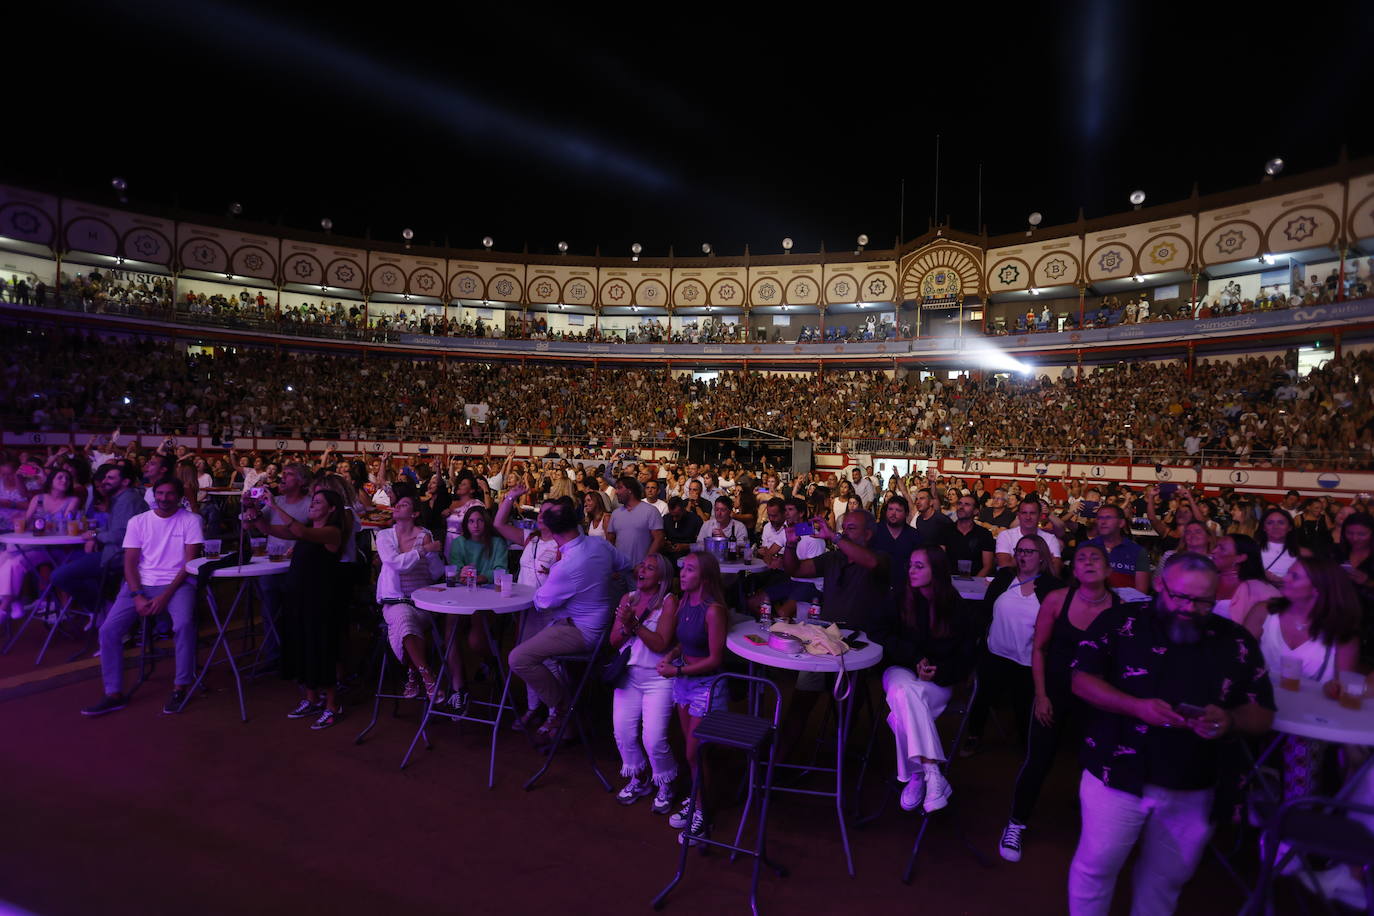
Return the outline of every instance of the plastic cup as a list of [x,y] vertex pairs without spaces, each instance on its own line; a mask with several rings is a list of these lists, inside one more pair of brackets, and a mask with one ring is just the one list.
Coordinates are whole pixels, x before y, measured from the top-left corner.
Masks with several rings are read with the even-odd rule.
[[28,526],[28,521],[23,515],[19,515],[14,518],[14,533],[18,534],[22,534],[26,533]]
[[458,576],[459,568],[455,565],[447,565],[444,567],[445,579],[445,585],[450,588],[458,586]]
[[1298,691],[1300,687],[1302,671],[1302,664],[1300,659],[1294,656],[1285,656],[1280,659],[1280,688],[1291,691]]
[[972,573],[972,560],[959,560],[957,563],[958,575],[962,577],[971,577]]
[[268,552],[269,560],[273,562],[280,562],[286,560],[286,546],[279,544],[269,543]]
[[1340,688],[1339,702],[1341,706],[1347,709],[1358,711],[1362,708],[1362,701],[1366,691],[1366,681],[1364,676],[1358,672],[1341,672],[1339,676]]
[[78,517],[69,518],[67,522],[67,535],[73,537],[80,536],[84,527],[84,518]]
[[218,559],[222,554],[222,539],[206,539],[203,546],[204,554],[208,559]]
[[265,557],[267,554],[267,538],[254,538],[250,540],[251,546],[251,556],[255,558]]

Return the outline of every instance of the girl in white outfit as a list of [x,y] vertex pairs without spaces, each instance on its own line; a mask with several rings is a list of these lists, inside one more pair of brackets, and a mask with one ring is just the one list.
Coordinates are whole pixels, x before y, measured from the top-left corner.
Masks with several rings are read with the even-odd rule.
[[[657,814],[668,814],[673,804],[673,784],[677,776],[677,763],[667,737],[673,708],[673,681],[658,675],[657,666],[674,641],[677,601],[665,601],[671,578],[671,566],[661,554],[649,554],[636,569],[636,590],[621,598],[609,640],[614,650],[623,652],[628,644],[629,664],[614,691],[613,716],[615,739],[622,758],[621,774],[630,780],[616,798],[626,806],[658,790],[651,809]],[[653,780],[643,779],[646,752]]]
[[[508,541],[511,547],[523,546],[517,581],[537,588],[543,585],[553,564],[559,559],[558,545],[542,520],[544,509],[555,504],[556,500],[546,499],[539,506],[539,515],[534,529],[521,528],[510,520],[512,510],[527,491],[526,486],[518,485],[509,490],[500,503],[492,523],[493,529]],[[528,639],[551,623],[548,615],[532,608],[524,614],[521,629],[521,639]],[[540,707],[540,702],[533,691],[527,691],[528,712],[514,723],[513,729],[521,730],[534,726]],[[548,660],[545,665],[557,675],[561,670],[556,661]]]

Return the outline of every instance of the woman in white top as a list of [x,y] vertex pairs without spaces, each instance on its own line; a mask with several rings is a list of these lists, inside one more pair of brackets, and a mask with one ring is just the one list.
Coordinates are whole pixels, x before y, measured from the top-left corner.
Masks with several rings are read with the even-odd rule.
[[978,662],[979,691],[971,713],[965,754],[978,746],[991,706],[1009,698],[1015,712],[1019,729],[1027,725],[1035,692],[1031,669],[1034,634],[1041,603],[1046,596],[1064,585],[1052,574],[1052,556],[1044,539],[1036,536],[1020,538],[1013,550],[1014,566],[1000,568],[989,585],[985,600],[991,603],[992,620],[986,646]]
[[583,493],[582,500],[585,532],[588,536],[605,538],[607,516],[605,500],[600,492],[593,490],[589,490]]
[[1217,603],[1212,610],[1213,614],[1240,622],[1245,620],[1250,610],[1257,604],[1279,596],[1279,590],[1266,580],[1264,575],[1260,549],[1253,539],[1243,534],[1236,533],[1219,539],[1210,555],[1219,572]]
[[1267,580],[1277,585],[1282,582],[1286,573],[1298,556],[1296,537],[1292,519],[1284,509],[1274,506],[1263,512],[1255,539],[1261,550],[1261,560]]
[[411,699],[419,696],[422,682],[424,691],[437,702],[435,674],[429,668],[425,641],[433,628],[431,614],[415,607],[409,600],[414,591],[438,581],[443,572],[442,543],[415,522],[418,514],[415,496],[403,496],[392,508],[393,526],[376,532],[375,547],[381,566],[377,579],[376,596],[388,627],[388,640],[398,660],[409,666],[404,696]]
[[[538,588],[543,585],[551,568],[560,556],[557,543],[543,521],[543,511],[558,502],[552,499],[544,500],[539,506],[537,520],[532,528],[522,527],[511,520],[512,511],[527,491],[526,486],[518,485],[509,490],[502,499],[492,522],[493,529],[507,540],[512,549],[522,548],[517,582]],[[520,639],[528,639],[552,623],[549,615],[535,608],[525,613],[521,627]],[[541,705],[534,691],[527,691],[528,711],[513,726],[517,731],[537,726]],[[557,662],[547,661],[546,665],[557,672]]]
[[[658,814],[669,814],[674,800],[673,784],[678,774],[676,760],[668,740],[673,705],[673,680],[658,675],[657,665],[674,641],[677,602],[664,604],[671,578],[671,566],[661,554],[649,554],[636,569],[636,590],[621,598],[609,639],[612,649],[629,652],[629,662],[613,694],[613,718],[615,738],[622,760],[621,775],[630,779],[616,797],[621,804],[629,805],[657,790],[651,810]],[[652,773],[651,781],[643,778],[646,761]]]
[[[1360,604],[1349,579],[1336,563],[1326,558],[1298,557],[1289,567],[1280,588],[1281,597],[1256,605],[1247,616],[1244,624],[1258,640],[1270,675],[1281,675],[1285,661],[1298,660],[1302,679],[1326,684],[1337,679],[1340,672],[1355,671],[1358,664]],[[1327,742],[1289,736],[1284,739],[1284,800],[1314,794]]]

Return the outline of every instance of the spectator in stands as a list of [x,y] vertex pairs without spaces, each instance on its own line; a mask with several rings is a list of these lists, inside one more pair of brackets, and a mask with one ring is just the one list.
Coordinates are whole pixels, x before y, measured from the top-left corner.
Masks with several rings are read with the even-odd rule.
[[607,523],[609,516],[606,507],[603,494],[596,490],[588,490],[582,493],[582,514],[584,531],[589,536],[606,538],[607,533]]
[[123,543],[123,585],[100,629],[101,659],[104,697],[97,703],[82,710],[85,716],[99,716],[124,708],[129,702],[122,689],[124,661],[123,640],[138,617],[152,619],[165,612],[172,616],[176,664],[171,695],[162,710],[166,714],[179,713],[184,706],[195,674],[197,632],[194,619],[195,589],[186,565],[198,556],[203,539],[199,517],[181,507],[183,492],[180,480],[171,477],[156,485],[154,510],[133,515],[128,522]]
[[995,536],[1016,523],[1016,516],[1014,512],[1007,508],[1007,494],[1005,488],[999,487],[994,489],[986,504],[979,513],[979,523],[986,528]]
[[670,559],[688,553],[696,542],[703,523],[699,515],[689,509],[687,501],[674,496],[668,503],[669,509],[668,514],[663,519],[663,528],[665,539],[663,551]]
[[1239,622],[1246,620],[1249,610],[1259,603],[1278,597],[1278,590],[1265,578],[1260,549],[1253,539],[1243,534],[1235,533],[1218,539],[1210,555],[1219,572],[1217,601],[1212,614]]
[[909,558],[912,551],[922,545],[921,537],[914,528],[907,523],[909,508],[907,500],[902,495],[889,495],[884,504],[881,524],[876,525],[873,537],[869,545],[873,551],[887,555],[889,560],[888,565],[894,590],[904,585]]
[[[41,492],[31,498],[23,516],[29,531],[37,530],[40,524],[47,530],[58,532],[58,526],[65,517],[80,511],[82,498],[74,489],[75,478],[72,472],[60,466],[49,470]],[[35,573],[45,578],[57,562],[50,550],[31,550],[21,551],[12,545],[0,557],[0,610],[8,606],[11,619],[22,619],[24,611],[21,599],[24,580],[28,573]]]

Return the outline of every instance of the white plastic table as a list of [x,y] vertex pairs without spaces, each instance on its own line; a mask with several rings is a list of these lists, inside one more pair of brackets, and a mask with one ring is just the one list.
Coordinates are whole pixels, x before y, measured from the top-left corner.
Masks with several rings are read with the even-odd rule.
[[240,497],[243,491],[239,488],[229,487],[212,487],[200,491],[200,496],[207,496],[217,498],[229,498]]
[[[731,653],[747,661],[752,675],[758,665],[789,671],[852,674],[878,665],[884,656],[882,647],[872,642],[860,631],[857,639],[869,643],[863,648],[846,652],[843,656],[813,655],[806,652],[786,653],[752,642],[749,637],[767,638],[765,631],[754,620],[744,620],[733,625],[727,634],[726,647]],[[777,763],[777,767],[819,772],[834,772],[835,784],[833,791],[820,791],[774,785],[773,791],[834,797],[843,847],[849,875],[855,874],[845,820],[843,798],[844,791],[843,766],[855,685],[850,683],[841,695],[835,695],[837,732],[836,760],[834,768]],[[841,629],[846,636],[856,631]]]
[[957,592],[967,600],[979,601],[985,598],[991,579],[983,577],[965,578],[954,577],[952,581]]
[[[68,548],[78,547],[85,543],[84,537],[61,534],[51,534],[37,535],[31,531],[20,534],[11,533],[0,535],[0,544],[17,547],[20,552],[42,550],[55,547]],[[53,588],[52,577],[48,584],[42,591],[21,624],[4,647],[0,654],[8,654],[32,620],[44,605]],[[76,550],[63,550],[54,555],[54,567],[59,567],[76,555]]]
[[[227,613],[222,615],[213,589],[205,588],[206,602],[217,630],[216,639],[183,705],[197,692],[214,661],[216,653],[223,647],[224,660],[233,674],[242,721],[247,722],[246,709],[240,670],[234,655],[227,645],[227,635],[231,624],[248,590],[251,580],[286,573],[290,567],[289,561],[274,561],[265,557],[253,559],[248,563],[213,570],[212,579],[240,579],[240,586]],[[202,567],[217,560],[200,557],[186,563],[185,568],[188,573],[198,578]],[[270,632],[273,624],[264,616],[264,627]]]
[[[491,585],[476,587],[435,585],[417,589],[410,597],[415,608],[437,614],[471,616],[480,611],[502,614],[516,613],[533,607],[535,586],[516,584],[511,585],[509,594],[504,595]],[[429,748],[426,727],[431,716],[438,715],[454,721],[470,721],[492,729],[489,763],[488,788],[493,786],[496,746],[503,714],[508,711],[515,715],[516,710],[509,701],[510,677],[498,646],[485,618],[479,615],[477,619],[482,628],[498,670],[498,676],[503,685],[499,702],[469,700],[469,709],[475,705],[492,711],[489,717],[465,713],[460,715],[438,708],[431,697],[426,694],[423,717],[401,763],[402,770],[406,767],[418,742],[423,738]],[[458,630],[456,625],[449,627],[435,679],[438,684],[445,684],[448,661]]]

